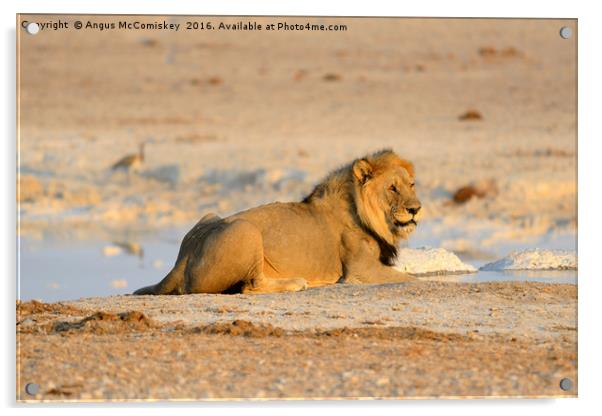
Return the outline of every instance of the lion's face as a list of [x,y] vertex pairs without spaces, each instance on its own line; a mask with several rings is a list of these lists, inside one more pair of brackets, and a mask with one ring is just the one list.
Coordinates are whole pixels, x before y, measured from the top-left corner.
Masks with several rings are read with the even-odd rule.
[[415,230],[417,224],[417,220],[416,216],[421,208],[421,204],[416,195],[414,178],[410,177],[406,170],[402,168],[398,168],[390,175],[386,175],[379,181],[382,189],[382,205],[392,233],[396,234],[401,238],[407,238],[411,232]]
[[409,234],[415,230],[417,223],[417,215],[421,208],[421,204],[415,193],[415,185],[412,165],[394,155],[384,160],[369,160],[363,159],[356,162],[353,166],[353,171],[357,181],[356,190],[356,204],[360,217],[364,223],[388,242],[394,244],[397,240],[408,238]]

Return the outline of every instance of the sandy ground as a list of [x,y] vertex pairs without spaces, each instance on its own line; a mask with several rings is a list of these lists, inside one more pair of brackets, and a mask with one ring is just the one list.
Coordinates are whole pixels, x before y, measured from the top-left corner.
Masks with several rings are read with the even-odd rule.
[[[96,400],[269,398],[274,399],[323,398],[501,396],[577,396],[576,285],[529,283],[491,283],[471,284],[422,282],[418,283],[371,286],[342,285],[294,294],[250,295],[200,295],[91,298],[57,304],[25,303],[18,305],[18,400]],[[37,396],[29,396],[23,391],[27,382],[41,385]],[[569,392],[560,390],[559,383],[562,378],[570,378],[575,384]]]

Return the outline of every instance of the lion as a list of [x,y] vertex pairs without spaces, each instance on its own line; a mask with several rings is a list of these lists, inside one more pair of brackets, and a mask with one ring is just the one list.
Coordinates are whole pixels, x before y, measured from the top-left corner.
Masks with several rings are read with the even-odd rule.
[[139,289],[133,294],[142,295],[209,293],[266,293],[296,291],[339,283],[380,283],[412,281],[416,279],[393,268],[399,241],[407,238],[416,229],[421,204],[415,193],[414,167],[412,163],[401,158],[391,150],[383,150],[363,157],[331,173],[300,202],[272,203],[253,208],[225,218],[212,214],[205,215],[184,237],[173,269],[157,284]]

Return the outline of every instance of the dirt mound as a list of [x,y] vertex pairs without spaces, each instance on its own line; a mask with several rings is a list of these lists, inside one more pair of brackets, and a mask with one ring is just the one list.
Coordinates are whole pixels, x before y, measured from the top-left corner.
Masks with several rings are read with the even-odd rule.
[[130,311],[117,314],[102,312],[98,312],[79,321],[72,322],[66,321],[57,321],[51,324],[49,331],[57,333],[63,332],[80,331],[88,332],[96,334],[116,334],[128,332],[138,332],[145,331],[156,328],[160,326],[157,322],[149,318],[143,313],[139,311]]
[[236,321],[215,323],[205,326],[193,328],[190,332],[204,334],[240,336],[256,338],[291,336],[296,337],[312,338],[331,337],[374,338],[384,340],[418,340],[442,342],[471,340],[471,338],[463,335],[442,333],[414,327],[390,327],[376,328],[372,327],[352,328],[347,327],[325,330],[287,331],[279,327],[275,327],[269,324],[259,324],[243,320],[234,320]]
[[30,315],[43,314],[49,313],[52,314],[63,314],[72,315],[81,313],[82,311],[74,307],[58,303],[49,304],[34,300],[26,302],[17,301],[16,306],[17,317],[26,317]]
[[351,328],[345,327],[335,329],[317,332],[315,336],[342,337],[367,338],[375,338],[385,340],[401,340],[446,342],[455,341],[468,341],[472,338],[458,334],[451,334],[432,331],[415,327],[397,327],[375,328]]
[[279,337],[284,335],[285,331],[281,328],[273,326],[269,324],[255,324],[251,322],[243,320],[237,320],[227,323],[214,323],[206,326],[193,328],[192,332],[194,333],[227,335],[251,337],[256,338],[262,338],[270,336]]

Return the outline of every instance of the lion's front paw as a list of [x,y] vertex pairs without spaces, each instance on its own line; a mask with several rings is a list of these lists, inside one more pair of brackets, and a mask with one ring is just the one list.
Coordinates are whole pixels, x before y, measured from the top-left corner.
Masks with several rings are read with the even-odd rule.
[[305,279],[301,278],[297,278],[295,279],[291,279],[291,281],[289,284],[291,288],[287,290],[294,291],[298,291],[305,290],[309,287],[308,283]]
[[254,282],[254,286],[248,285],[242,289],[242,294],[251,293],[268,293],[289,292],[300,291],[308,288],[308,282],[302,278],[290,278],[286,279],[263,279],[258,282]]

